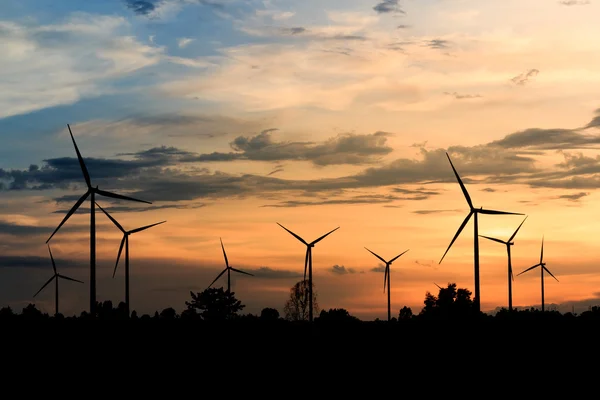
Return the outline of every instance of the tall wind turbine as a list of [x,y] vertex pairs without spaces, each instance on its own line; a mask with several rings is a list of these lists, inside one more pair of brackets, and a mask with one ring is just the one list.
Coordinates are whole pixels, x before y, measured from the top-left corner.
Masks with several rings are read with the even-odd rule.
[[316,243],[317,243],[333,232],[340,228],[339,226],[315,240],[309,243],[308,243],[303,239],[299,236],[283,226],[282,224],[276,223],[296,238],[301,242],[307,246],[305,261],[304,279],[306,282],[306,278],[307,266],[309,277],[308,281],[309,311],[309,321],[312,322],[313,320],[313,298],[312,275],[312,249]]
[[60,278],[67,280],[83,283],[82,281],[68,277],[58,273],[56,267],[55,262],[53,258],[51,250],[48,244],[48,248],[51,259],[54,275],[35,293],[33,297],[35,298],[51,281],[55,279],[55,316],[59,314],[59,287],[58,282]]
[[479,253],[478,214],[505,215],[524,215],[521,213],[516,213],[479,208],[475,208],[465,186],[459,176],[453,165],[448,153],[446,153],[448,159],[470,209],[470,211],[462,223],[444,254],[439,262],[440,265],[442,261],[452,245],[468,222],[472,215],[474,218],[474,267],[475,295],[473,301],[476,312],[480,313],[480,290],[479,267]]
[[123,200],[135,201],[149,204],[153,204],[147,201],[141,200],[102,190],[92,186],[91,179],[82,157],[72,134],[69,124],[67,124],[69,131],[87,187],[87,190],[79,199],[65,216],[61,222],[46,242],[47,244],[53,236],[68,219],[89,196],[90,198],[90,313],[92,317],[96,317],[96,241],[95,212],[95,194],[107,197]]
[[231,287],[231,271],[232,271],[252,276],[254,276],[253,274],[240,270],[234,268],[229,266],[228,260],[222,241],[220,237],[220,239],[221,245],[225,261],[226,267],[214,280],[208,287],[209,289],[226,271],[227,273],[227,293],[231,293],[230,289]]
[[541,301],[542,313],[544,310],[544,270],[549,274],[558,282],[558,280],[546,267],[546,263],[543,262],[543,248],[544,236],[542,239],[541,253],[540,256],[540,262],[537,264],[523,271],[516,276],[518,276],[528,271],[537,268],[535,267],[540,267],[541,273]]
[[127,231],[105,210],[98,204],[96,202],[96,205],[113,223],[123,234],[123,237],[120,246],[113,274],[113,278],[114,278],[119,261],[124,246],[125,244],[125,299],[127,314],[129,316],[130,307],[129,286],[129,236],[134,233],[140,232],[149,228],[167,222],[163,221]]
[[527,218],[527,215],[525,218],[507,241],[503,241],[499,239],[482,235],[480,236],[493,241],[506,245],[507,252],[508,258],[508,297],[509,311],[512,311],[512,282],[514,278],[512,270],[511,255],[511,248],[514,244],[513,240],[520,228]]
[[391,310],[390,287],[390,265],[398,258],[409,250],[407,250],[388,261],[384,260],[383,258],[372,251],[365,247],[365,249],[371,253],[375,256],[385,264],[384,279],[384,294],[386,287],[386,280],[387,282],[387,289],[388,297],[387,295],[388,305],[388,321],[392,320],[391,319]]

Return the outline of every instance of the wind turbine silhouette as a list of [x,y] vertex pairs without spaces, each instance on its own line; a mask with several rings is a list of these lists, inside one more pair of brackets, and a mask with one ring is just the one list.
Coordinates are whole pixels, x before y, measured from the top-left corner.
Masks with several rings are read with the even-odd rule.
[[230,289],[231,285],[231,271],[232,271],[252,276],[254,276],[253,274],[240,270],[234,268],[229,266],[227,257],[221,238],[220,239],[221,245],[226,265],[226,267],[214,280],[208,287],[209,289],[226,271],[227,273],[227,293],[231,293]]
[[315,240],[309,243],[308,243],[302,238],[298,235],[294,233],[277,222],[277,224],[287,231],[301,242],[307,246],[306,254],[305,258],[304,281],[306,281],[307,266],[309,275],[308,284],[309,310],[309,321],[312,322],[313,320],[313,298],[312,275],[312,249],[316,243],[317,243],[333,232],[340,228],[339,226]]
[[93,319],[96,315],[96,238],[95,215],[95,194],[116,199],[134,201],[150,204],[153,204],[150,202],[102,190],[92,186],[90,176],[76,143],[69,124],[67,125],[78,159],[87,187],[87,191],[80,198],[69,211],[58,226],[46,241],[47,244],[60,228],[90,195],[90,313]]
[[479,208],[475,208],[467,190],[459,176],[447,152],[446,154],[448,159],[470,209],[470,211],[462,223],[444,254],[439,262],[440,265],[442,261],[452,245],[468,222],[472,215],[474,218],[474,267],[475,295],[473,301],[476,312],[480,313],[480,290],[479,267],[478,216],[478,214],[505,215],[524,215],[521,213],[516,213]]
[[513,240],[520,228],[527,218],[527,215],[525,218],[507,241],[503,241],[499,239],[482,235],[478,235],[492,241],[494,241],[506,245],[507,252],[508,258],[508,294],[509,296],[508,301],[509,307],[509,311],[512,311],[512,282],[514,278],[512,270],[511,255],[511,248],[514,244]]
[[55,316],[59,314],[59,287],[58,282],[60,278],[67,280],[83,283],[82,281],[68,277],[64,275],[58,273],[56,267],[51,250],[48,244],[48,248],[51,259],[54,275],[35,293],[33,297],[35,298],[51,281],[55,279]]
[[372,251],[365,247],[365,249],[371,253],[375,256],[385,264],[384,279],[384,294],[386,287],[386,280],[387,282],[387,291],[388,297],[387,295],[388,305],[388,321],[391,321],[391,310],[390,287],[390,265],[398,258],[409,250],[407,250],[388,261],[384,260],[383,258]]
[[540,261],[538,264],[534,265],[518,274],[516,275],[518,276],[528,271],[537,268],[535,267],[540,267],[541,273],[541,301],[542,313],[544,310],[544,270],[549,274],[558,282],[558,280],[546,267],[546,263],[543,262],[543,248],[544,236],[542,239],[542,243],[540,257]]
[[126,306],[127,316],[129,316],[130,308],[129,283],[129,235],[145,230],[149,228],[167,222],[163,221],[127,231],[105,210],[98,204],[96,202],[96,205],[113,223],[123,234],[123,237],[121,241],[115,266],[113,273],[113,278],[114,278],[122,251],[125,244],[125,302]]

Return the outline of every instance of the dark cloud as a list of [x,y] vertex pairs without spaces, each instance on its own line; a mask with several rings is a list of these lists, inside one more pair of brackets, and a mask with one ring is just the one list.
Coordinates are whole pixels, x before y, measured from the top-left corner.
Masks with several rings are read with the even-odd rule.
[[[491,142],[489,146],[498,146],[511,149],[524,148],[539,150],[581,149],[590,148],[598,148],[600,144],[600,135],[590,134],[583,132],[583,129],[588,129],[587,125],[585,128],[577,128],[573,129],[557,128],[551,129],[531,128],[507,135],[502,139]],[[589,123],[589,127],[594,127],[598,122],[597,117]]]
[[422,189],[410,190],[406,189],[394,188],[390,190],[394,192],[406,194],[411,196],[381,195],[377,194],[371,195],[351,195],[344,192],[340,193],[340,198],[330,198],[311,200],[292,200],[282,201],[276,204],[264,205],[260,207],[286,208],[308,206],[336,205],[347,204],[382,204],[405,200],[414,201],[423,200],[429,198],[430,196],[439,194],[439,192],[431,191],[426,191]]
[[374,10],[378,13],[399,13],[404,14],[406,13],[402,10],[398,0],[383,0],[374,6],[373,9]]
[[[0,255],[0,268],[40,268],[52,270],[52,264],[49,254],[48,257],[30,256],[4,256]],[[81,268],[85,267],[85,262],[79,262],[67,259],[62,259],[53,254],[57,268]]]
[[577,202],[578,201],[582,198],[589,195],[589,193],[587,192],[578,192],[580,193],[560,195],[560,196],[556,197],[559,199],[565,199],[571,201]]
[[140,0],[125,0],[125,5],[135,13],[139,15],[147,15],[156,9],[155,5],[156,1]]
[[456,92],[444,92],[445,95],[449,95],[454,97],[456,99],[460,100],[464,99],[481,98],[482,96],[478,94],[460,94]]
[[535,69],[531,69],[527,71],[516,76],[512,78],[511,79],[512,82],[517,85],[524,85],[531,80],[531,79],[539,74],[539,70]]
[[397,26],[397,29],[407,29],[411,27],[410,25],[402,24],[401,24]]
[[492,193],[497,191],[496,189],[490,188],[482,188],[484,189],[480,189],[483,191]]
[[380,266],[370,269],[371,272],[385,272],[385,265],[383,264],[378,265]]
[[299,272],[287,270],[273,269],[269,267],[262,267],[255,269],[244,269],[244,271],[251,273],[257,277],[261,278],[270,279],[293,279],[302,278],[303,274]]
[[356,269],[352,268],[346,268],[346,267],[342,265],[342,266],[336,264],[332,266],[329,270],[331,272],[335,274],[340,275],[353,274],[358,272]]
[[48,227],[33,226],[23,225],[19,225],[7,222],[0,221],[0,235],[5,234],[16,236],[27,236],[44,234],[48,234],[52,230]]
[[270,176],[276,173],[284,171],[285,170],[281,167],[277,167],[279,168],[276,168],[272,171],[267,174],[267,176]]
[[307,32],[307,29],[303,27],[292,27],[290,28],[280,28],[282,33],[286,34],[295,35],[301,34]]
[[[123,203],[106,197],[106,201],[113,205],[108,206],[102,204],[105,200],[105,198],[97,198],[97,202],[107,211],[111,214],[123,212],[131,213],[132,212],[144,212],[168,209],[197,209],[207,205],[202,203],[190,204],[168,204],[160,205],[134,206],[124,206],[114,205],[116,203]],[[70,195],[60,197],[54,200],[58,203],[75,203],[80,196],[76,195],[74,196]],[[90,210],[89,208],[82,204],[74,214],[89,214]],[[71,208],[66,208],[53,211],[53,213],[60,214],[66,214]],[[96,208],[96,214],[103,214],[100,209]]]
[[413,213],[423,215],[433,214],[447,212],[458,212],[463,210],[454,209],[452,210],[416,210],[411,212]]
[[424,42],[424,46],[434,49],[445,49],[449,47],[450,42],[446,40],[440,39],[431,39],[433,40],[428,40]]

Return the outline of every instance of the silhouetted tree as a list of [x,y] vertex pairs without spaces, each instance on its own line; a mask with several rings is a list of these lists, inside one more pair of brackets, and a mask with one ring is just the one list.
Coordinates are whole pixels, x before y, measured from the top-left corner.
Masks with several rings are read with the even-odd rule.
[[10,306],[9,306],[1,308],[0,311],[0,320],[4,320],[11,319],[15,318],[16,314],[15,314]]
[[320,322],[335,323],[356,322],[360,321],[357,317],[351,316],[347,310],[342,308],[334,308],[327,311],[323,310],[320,312],[319,317],[315,320]]
[[[286,302],[284,306],[284,311],[285,319],[291,321],[307,321],[309,317],[309,303],[308,298],[309,288],[307,279],[296,283],[290,290],[290,297]],[[317,300],[317,295],[314,283],[312,284],[313,290],[313,315],[319,315],[319,308]]]
[[162,310],[159,316],[161,318],[159,319],[164,319],[173,320],[177,318],[178,317],[177,313],[175,309],[171,307],[170,307]]
[[191,292],[192,301],[185,303],[188,308],[194,308],[200,310],[200,316],[207,321],[220,321],[235,318],[238,312],[245,307],[241,302],[235,298],[235,293],[225,291],[221,288],[210,288],[206,289],[202,292],[195,294]]
[[186,320],[200,320],[200,316],[197,311],[196,308],[189,308],[190,307],[187,308],[181,312],[180,318]]
[[412,318],[413,316],[412,308],[405,306],[399,311],[399,315],[398,319],[401,320],[407,320]]
[[263,320],[270,320],[268,321],[278,320],[280,316],[279,311],[273,308],[264,308],[261,312],[260,318]]
[[448,318],[453,317],[464,317],[474,315],[473,302],[471,298],[471,292],[467,289],[461,288],[457,289],[456,283],[448,283],[447,288],[440,288],[437,297],[432,294],[428,291],[425,296],[424,307],[419,316]]
[[41,319],[48,316],[48,315],[43,313],[38,309],[36,308],[35,304],[30,303],[25,307],[23,309],[21,315],[23,318],[30,319]]

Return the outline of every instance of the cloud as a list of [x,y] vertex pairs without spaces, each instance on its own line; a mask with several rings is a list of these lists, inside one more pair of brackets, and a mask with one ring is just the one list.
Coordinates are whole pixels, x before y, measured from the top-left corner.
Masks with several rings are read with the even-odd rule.
[[539,74],[539,70],[537,69],[531,69],[526,72],[520,74],[512,78],[511,79],[512,82],[517,85],[524,85],[531,80],[531,79]]
[[480,190],[491,193],[495,192],[498,190],[491,188],[484,188]]
[[397,29],[407,29],[411,27],[410,25],[402,24],[401,24],[397,26]]
[[352,268],[347,268],[344,266],[337,265],[333,265],[329,270],[331,272],[335,274],[340,275],[353,274],[358,272],[356,269]]
[[416,210],[411,212],[413,213],[423,215],[434,214],[438,213],[451,212],[458,212],[463,210],[454,209],[452,210]]
[[556,197],[559,199],[564,199],[575,202],[579,201],[582,198],[589,195],[589,192],[578,192],[580,193],[560,195],[560,196]]
[[184,37],[185,38],[179,38],[177,39],[177,43],[179,48],[183,48],[185,47],[193,41],[196,40],[192,38],[188,38]]
[[588,0],[561,0],[563,1],[559,1],[559,4],[567,6],[581,5],[585,5],[590,4],[590,1]]
[[251,273],[257,277],[261,278],[270,279],[293,279],[302,278],[303,274],[299,272],[287,270],[275,269],[268,267],[262,267],[255,269],[244,269],[244,271]]
[[377,267],[371,268],[370,271],[373,272],[379,272],[377,273],[385,272],[385,265],[383,264],[381,264]]
[[20,225],[8,222],[0,221],[0,235],[5,234],[16,236],[27,236],[36,235],[47,234],[51,232],[51,228],[47,227],[34,226],[28,225]]
[[440,39],[432,39],[424,42],[424,45],[432,49],[445,49],[449,47],[450,42],[446,40]]
[[460,100],[464,99],[481,98],[482,96],[478,94],[460,94],[456,92],[451,92],[453,93],[447,92],[443,92],[445,95],[449,95],[454,97],[456,99]]
[[[41,268],[51,270],[52,265],[50,256],[46,257],[30,256],[6,256],[0,255],[0,268]],[[59,259],[56,254],[53,254],[57,268],[85,268],[85,262],[79,262],[67,259]]]
[[384,0],[374,6],[373,9],[374,10],[379,14],[384,13],[398,13],[405,14],[405,13],[401,8],[399,4],[399,0]]
[[54,106],[74,103],[82,98],[106,94],[115,91],[110,85],[114,80],[159,62],[163,54],[163,48],[145,45],[129,34],[129,27],[126,18],[115,16],[101,16],[82,13],[72,13],[59,23],[33,26],[26,22],[21,23],[0,21],[0,40],[3,44],[3,61],[0,65],[0,118],[16,115]]
[[130,9],[135,13],[139,15],[148,15],[155,10],[155,6],[154,1],[140,0],[125,0],[126,6]]

